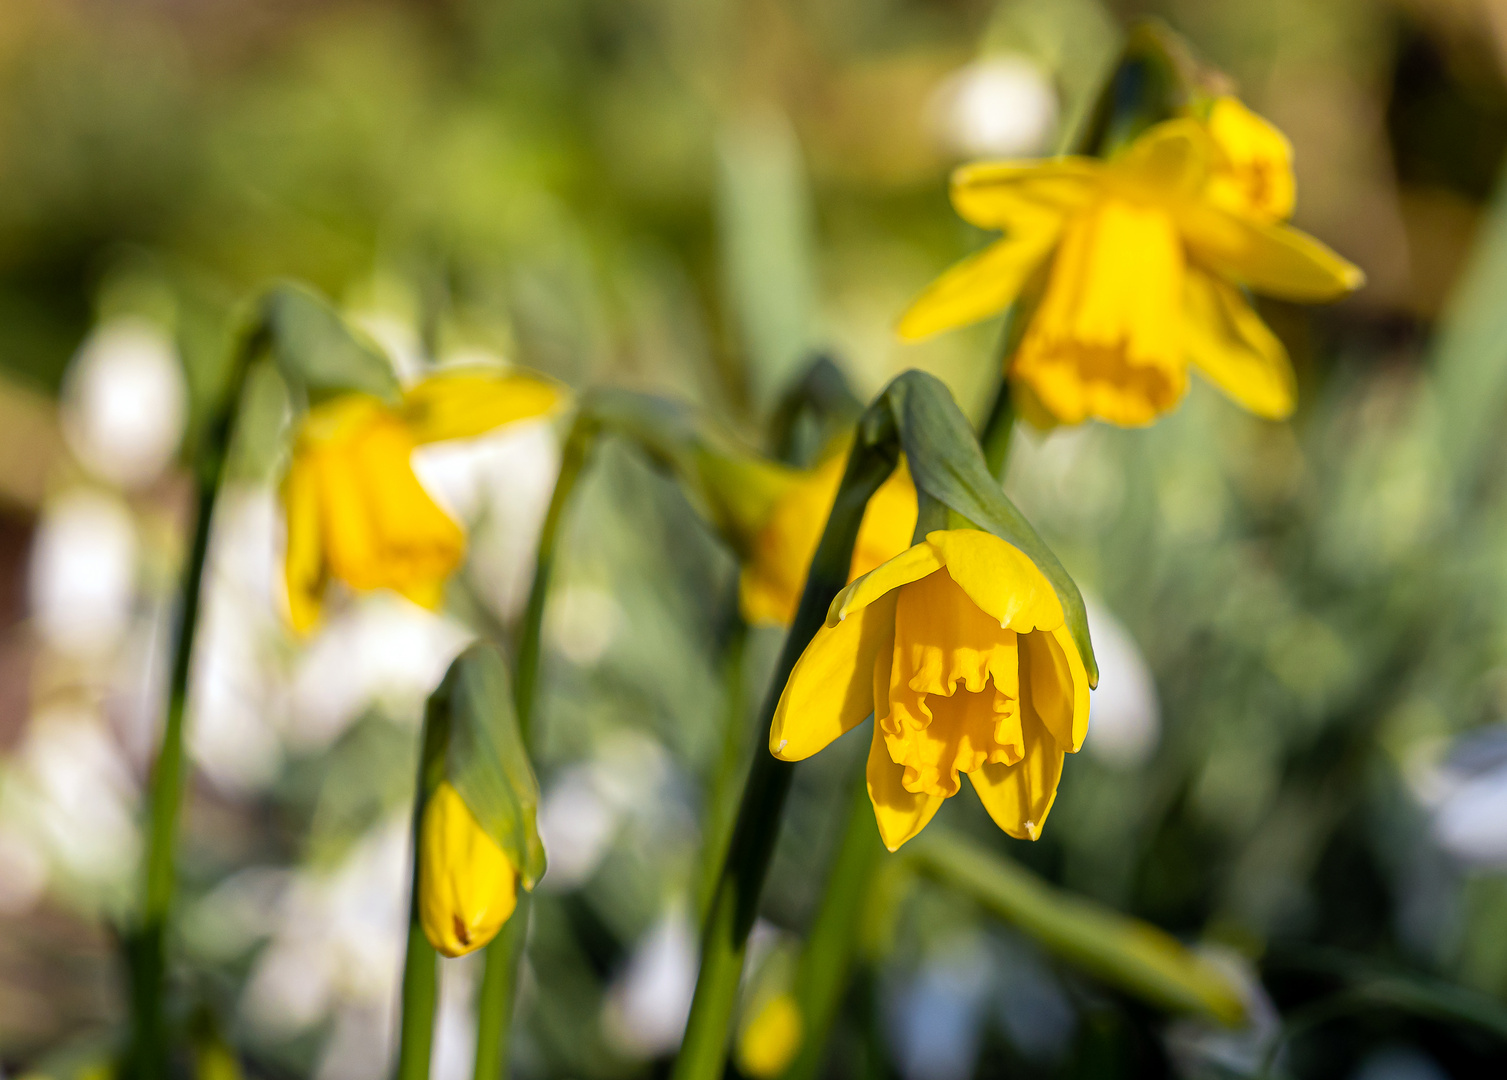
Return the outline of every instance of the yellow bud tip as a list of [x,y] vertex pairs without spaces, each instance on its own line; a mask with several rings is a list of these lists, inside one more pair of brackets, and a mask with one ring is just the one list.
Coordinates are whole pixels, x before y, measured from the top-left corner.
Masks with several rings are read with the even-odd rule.
[[739,1067],[745,1074],[758,1080],[775,1077],[785,1072],[800,1047],[803,1035],[803,1020],[791,994],[783,993],[770,999],[762,1005],[743,1029],[738,1040],[737,1053]]

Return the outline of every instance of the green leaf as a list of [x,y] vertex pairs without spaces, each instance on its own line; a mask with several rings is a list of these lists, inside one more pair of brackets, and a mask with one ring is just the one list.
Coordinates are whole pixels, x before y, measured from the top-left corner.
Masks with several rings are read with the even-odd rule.
[[467,649],[453,663],[431,700],[429,724],[443,724],[443,778],[448,779],[482,826],[517,866],[525,888],[532,889],[545,870],[545,855],[537,831],[538,786],[519,732],[509,675],[504,660],[494,646],[480,642]]
[[305,286],[284,282],[272,288],[262,300],[261,327],[279,370],[297,397],[303,397],[310,404],[350,392],[366,393],[396,405],[402,390],[387,358],[376,345],[357,332],[327,301]]
[[1077,144],[1078,152],[1103,157],[1110,157],[1155,124],[1187,112],[1194,102],[1198,74],[1189,50],[1180,37],[1158,20],[1144,20],[1133,27],[1115,70],[1104,87]]
[[1052,887],[1024,868],[976,842],[950,832],[934,823],[906,849],[906,854],[924,874],[967,895],[1065,961],[1151,1003],[1170,1010],[1205,1014],[1225,1024],[1236,1025],[1245,1017],[1245,1007],[1234,983],[1218,968],[1193,952],[1162,930],[1098,904]]
[[1098,671],[1092,648],[1083,598],[1071,577],[1033,527],[1003,493],[990,472],[976,436],[948,389],[935,377],[920,371],[907,371],[892,381],[859,422],[860,449],[885,452],[897,441],[905,455],[923,505],[919,530],[928,526],[927,499],[940,504],[963,522],[998,536],[1022,551],[1051,582],[1084,662],[1091,686],[1097,686]]

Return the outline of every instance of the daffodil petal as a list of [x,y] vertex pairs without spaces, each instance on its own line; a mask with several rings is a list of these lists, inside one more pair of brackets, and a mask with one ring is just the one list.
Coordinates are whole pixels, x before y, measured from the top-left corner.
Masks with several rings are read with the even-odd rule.
[[1154,193],[1158,200],[1175,199],[1193,199],[1205,184],[1218,151],[1205,126],[1192,118],[1177,118],[1157,124],[1134,141],[1110,166],[1110,176],[1123,183],[1128,183],[1144,192]]
[[1190,359],[1222,391],[1249,411],[1269,419],[1283,419],[1293,411],[1296,393],[1295,379],[1285,348],[1234,286],[1194,267],[1190,269],[1185,282],[1185,340]]
[[1045,260],[1060,231],[1060,221],[1046,225],[1035,224],[1029,229],[1017,230],[978,253],[956,264],[929,286],[907,309],[897,326],[898,335],[905,340],[917,340],[946,330],[968,325],[999,314],[1013,302],[1030,276]]
[[925,542],[914,545],[848,585],[833,600],[826,622],[827,627],[834,627],[853,613],[861,610],[902,585],[918,580],[941,568],[943,564],[938,550],[931,544]]
[[963,166],[953,173],[950,190],[953,206],[961,217],[978,227],[1008,230],[1036,230],[1060,221],[1063,216],[1081,209],[1099,193],[1104,167],[1096,158],[1064,157],[1043,161],[987,162]]
[[937,812],[945,798],[942,794],[915,794],[904,789],[902,782],[905,769],[890,758],[881,730],[876,723],[866,770],[867,785],[881,838],[888,850],[892,852],[919,833]]
[[1292,146],[1286,136],[1267,120],[1252,111],[1235,97],[1226,95],[1214,100],[1207,123],[1208,131],[1223,154],[1206,191],[1207,197],[1226,209],[1268,220],[1283,220],[1291,216],[1295,203],[1296,187],[1292,167]]
[[1051,737],[1038,729],[1034,737],[1027,735],[1025,757],[1014,765],[987,763],[968,775],[986,810],[1000,828],[1016,839],[1037,840],[1055,799],[1063,767],[1064,754]]
[[1341,298],[1365,284],[1363,271],[1311,236],[1281,223],[1259,221],[1229,213],[1206,202],[1187,202],[1176,207],[1178,226],[1193,260],[1221,276],[1245,284],[1256,291],[1276,297],[1300,301],[1326,301]]
[[326,584],[326,570],[320,538],[320,513],[317,469],[305,459],[296,456],[283,483],[282,494],[287,529],[284,568],[291,625],[298,634],[307,634],[318,624],[322,611],[322,594]]
[[556,385],[534,376],[479,368],[465,368],[433,374],[405,392],[403,405],[404,419],[418,444],[454,439],[476,437],[507,424],[549,413],[559,405],[563,394]]
[[933,547],[953,580],[980,609],[1006,627],[1022,634],[1035,630],[1051,630],[1063,625],[1064,617],[1061,605],[1051,584],[1031,560],[1020,550],[994,534],[977,529],[937,530],[926,535],[926,543]]
[[1063,752],[1074,752],[1080,747],[1087,731],[1089,712],[1089,687],[1085,669],[1072,636],[1065,626],[1048,633],[1035,633],[1019,637],[1021,695],[1025,724],[1032,714]]
[[783,690],[770,728],[769,749],[772,755],[784,761],[800,761],[819,751],[874,712],[874,673],[876,659],[886,650],[893,650],[896,596],[892,593],[879,598],[847,619],[819,629],[799,658]]

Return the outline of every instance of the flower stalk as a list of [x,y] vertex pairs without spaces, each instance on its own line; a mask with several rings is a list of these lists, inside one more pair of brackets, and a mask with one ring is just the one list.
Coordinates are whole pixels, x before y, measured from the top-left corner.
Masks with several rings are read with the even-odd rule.
[[[711,1080],[722,1075],[730,1025],[736,1002],[747,942],[776,841],[795,766],[756,751],[704,929],[701,968],[684,1039],[673,1072],[674,1080]],[[767,731],[786,682],[807,644],[824,622],[829,605],[847,581],[854,546],[867,501],[897,466],[897,447],[854,449],[808,574],[805,590],[771,679],[758,727]]]
[[147,840],[139,921],[125,942],[129,978],[131,1029],[121,1071],[122,1077],[153,1080],[167,1073],[169,1050],[165,1006],[166,974],[166,931],[176,885],[176,849],[185,779],[184,729],[193,650],[215,506],[225,475],[229,451],[251,360],[261,350],[266,337],[259,326],[244,336],[232,357],[228,387],[206,427],[195,457],[195,527],[180,585],[180,609],[173,647],[167,710],[162,740],[149,782]]

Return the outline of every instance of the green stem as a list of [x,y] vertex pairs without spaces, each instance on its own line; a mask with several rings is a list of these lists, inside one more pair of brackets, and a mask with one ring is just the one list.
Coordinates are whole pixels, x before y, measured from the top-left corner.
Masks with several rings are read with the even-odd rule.
[[739,792],[739,782],[745,767],[748,731],[744,697],[743,675],[748,629],[740,615],[734,612],[723,647],[722,663],[726,696],[722,746],[708,801],[706,839],[702,854],[702,877],[696,896],[698,917],[704,919],[709,911],[733,829]]
[[564,444],[560,470],[541,531],[537,552],[535,572],[517,640],[515,685],[515,706],[520,733],[527,747],[532,747],[532,725],[542,661],[541,641],[545,606],[553,572],[559,531],[565,511],[584,467],[599,428],[595,421],[583,415],[577,418]]
[[476,1005],[478,1024],[473,1080],[498,1080],[505,1075],[509,1027],[516,1003],[517,979],[525,942],[531,905],[529,892],[520,892],[515,911],[485,950],[485,965]]
[[432,697],[426,712],[421,738],[422,746],[417,772],[412,823],[412,863],[409,928],[401,993],[401,1016],[396,1080],[426,1080],[429,1075],[438,987],[438,956],[423,932],[420,914],[422,847],[422,823],[427,801],[444,778],[446,750],[449,740],[449,722],[443,710],[448,706]]
[[[757,750],[744,789],[729,848],[722,867],[703,934],[701,968],[682,1046],[672,1074],[674,1080],[717,1080],[722,1076],[731,1017],[734,1011],[748,937],[776,841],[795,766]],[[855,452],[850,460],[808,575],[807,584],[766,693],[757,730],[769,728],[787,680],[802,652],[825,620],[829,605],[846,582],[858,529],[867,500],[893,470],[896,458],[885,454]]]
[[847,988],[856,947],[859,920],[857,916],[870,889],[883,847],[880,843],[864,776],[860,775],[854,788],[844,829],[831,875],[798,966],[795,997],[803,1022],[801,1049],[785,1074],[787,1080],[808,1080],[818,1075],[823,1062],[827,1038]]
[[176,881],[175,855],[184,784],[184,733],[189,677],[215,505],[224,477],[232,437],[251,359],[259,350],[263,336],[258,332],[245,336],[233,356],[229,384],[215,413],[211,417],[196,455],[194,532],[180,586],[181,605],[173,650],[167,710],[160,749],[149,782],[147,840],[139,924],[125,944],[130,977],[131,1039],[122,1067],[122,1077],[155,1080],[166,1073],[169,1048],[165,1026],[166,932]]
[[[561,467],[539,537],[534,578],[516,639],[515,710],[520,734],[527,750],[533,747],[533,726],[542,662],[542,632],[544,615],[563,517],[586,463],[598,429],[596,421],[580,415],[567,436],[562,453]],[[506,1074],[510,1028],[515,1005],[518,969],[524,953],[532,904],[528,892],[520,892],[516,909],[493,941],[486,947],[484,973],[477,1000],[477,1044],[474,1065],[474,1080],[497,1080]]]
[[[843,835],[825,894],[805,945],[798,968],[795,995],[804,1025],[801,1048],[785,1075],[785,1080],[810,1080],[820,1072],[830,1031],[848,984],[856,948],[858,921],[854,915],[871,888],[881,852],[864,775],[857,777]],[[1007,467],[1014,417],[1008,379],[1001,379],[997,393],[979,437],[989,470],[1002,483]],[[918,534],[927,527],[918,522]]]

